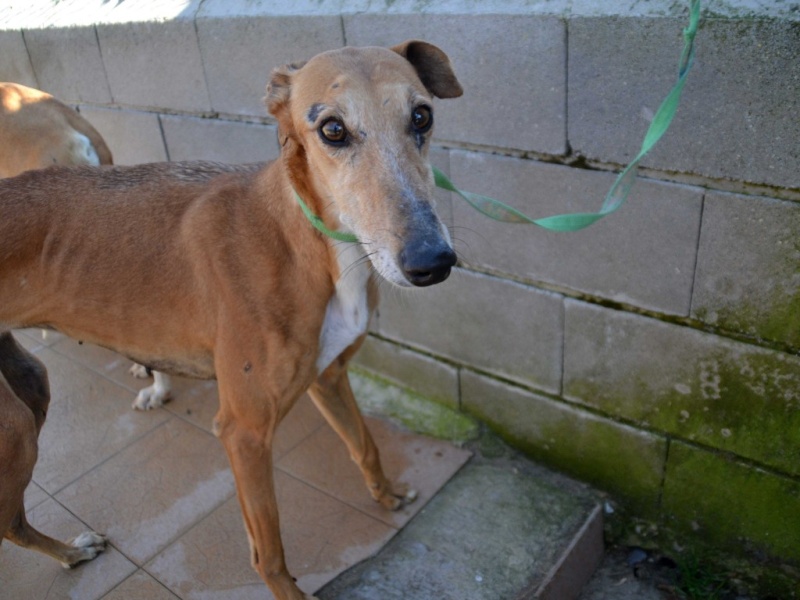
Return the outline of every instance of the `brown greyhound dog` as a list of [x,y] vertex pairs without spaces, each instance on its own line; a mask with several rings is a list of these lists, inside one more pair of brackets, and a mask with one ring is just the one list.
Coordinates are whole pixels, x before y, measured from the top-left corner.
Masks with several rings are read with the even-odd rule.
[[[73,337],[111,348],[155,370],[218,380],[220,405],[213,424],[232,466],[254,566],[278,600],[308,599],[286,571],[272,473],[272,441],[278,424],[305,391],[346,444],[374,499],[391,511],[416,497],[403,486],[392,485],[383,473],[376,448],[357,407],[346,374],[347,363],[365,338],[380,279],[404,287],[433,285],[444,280],[457,261],[448,233],[433,208],[433,177],[427,156],[433,125],[432,97],[451,98],[463,94],[447,56],[438,48],[422,41],[409,41],[393,48],[342,48],[274,71],[267,89],[266,106],[278,122],[281,158],[264,166],[231,167],[213,163],[166,163],[131,167],[51,168],[0,181],[0,332],[17,327],[51,327]],[[0,347],[0,369],[9,383],[0,396],[20,412],[24,403],[43,419],[47,394],[30,391],[47,388],[40,367],[4,333]],[[12,499],[1,481],[0,505],[12,504],[12,540],[25,542],[28,531],[17,492]],[[18,481],[30,479],[31,453],[19,451],[0,456]],[[337,242],[314,228],[297,201],[299,196],[328,230],[353,234],[359,242]],[[20,437],[35,435],[30,417],[8,425]],[[23,385],[7,370],[20,362],[33,374]]]
[[[45,92],[14,83],[0,82],[0,177],[12,177],[29,170],[43,168],[54,165],[109,165],[113,164],[112,155],[105,141],[92,125],[75,110]],[[171,396],[171,382],[167,374],[152,372],[154,379],[153,385],[141,389],[133,403],[133,408],[143,410],[159,407]],[[142,365],[134,365],[129,372],[139,378],[146,378],[150,373]]]

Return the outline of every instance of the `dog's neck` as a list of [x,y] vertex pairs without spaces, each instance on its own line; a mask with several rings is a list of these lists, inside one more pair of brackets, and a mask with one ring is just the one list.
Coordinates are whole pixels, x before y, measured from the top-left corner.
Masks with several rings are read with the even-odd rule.
[[347,244],[339,251],[340,246],[333,247],[338,265],[338,278],[335,284],[335,291],[328,303],[321,333],[319,351],[316,365],[318,373],[322,373],[335,359],[367,331],[370,315],[369,288],[372,271],[369,261],[359,244]]

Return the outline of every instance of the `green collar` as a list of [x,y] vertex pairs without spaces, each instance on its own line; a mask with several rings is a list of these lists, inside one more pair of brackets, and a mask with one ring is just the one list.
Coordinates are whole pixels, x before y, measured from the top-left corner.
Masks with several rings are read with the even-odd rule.
[[292,189],[296,200],[306,216],[315,228],[327,236],[338,241],[353,243],[358,242],[358,238],[354,234],[336,231],[329,229],[320,217],[314,214],[308,206],[294,189]]

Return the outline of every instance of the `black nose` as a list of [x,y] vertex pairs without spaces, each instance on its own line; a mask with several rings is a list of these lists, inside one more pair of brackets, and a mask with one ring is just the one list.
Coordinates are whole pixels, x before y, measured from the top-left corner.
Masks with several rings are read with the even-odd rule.
[[456,263],[457,257],[454,251],[447,245],[443,244],[432,247],[423,244],[406,247],[400,254],[400,263],[407,280],[415,286],[422,287],[433,285],[444,281],[449,276],[451,269]]

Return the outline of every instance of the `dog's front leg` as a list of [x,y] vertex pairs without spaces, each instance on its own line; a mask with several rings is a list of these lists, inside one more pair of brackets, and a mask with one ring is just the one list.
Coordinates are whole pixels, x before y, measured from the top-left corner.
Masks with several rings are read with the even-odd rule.
[[379,452],[365,423],[355,399],[348,378],[346,367],[350,352],[346,352],[331,364],[317,379],[308,391],[315,404],[346,445],[352,459],[360,469],[370,492],[375,500],[389,510],[397,510],[416,499],[418,492],[409,489],[406,484],[392,484],[384,474],[380,461]]
[[231,386],[218,372],[220,388],[220,410],[214,420],[214,431],[224,445],[234,474],[238,496],[250,544],[252,565],[269,587],[277,600],[310,600],[316,598],[305,594],[298,588],[286,567],[280,532],[277,502],[274,488],[272,446],[275,429],[280,419],[279,403],[264,395],[249,395],[245,387]]

